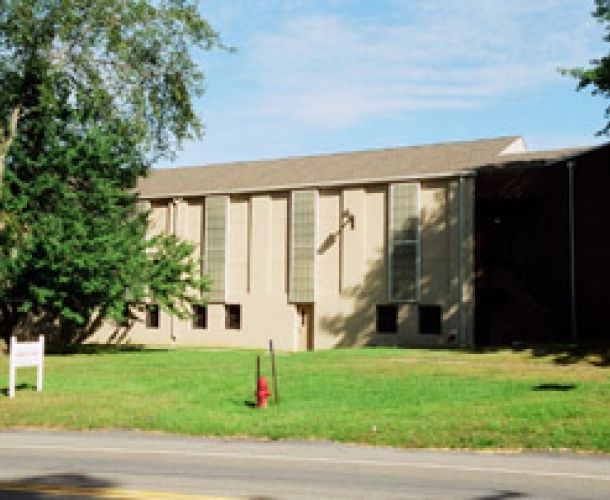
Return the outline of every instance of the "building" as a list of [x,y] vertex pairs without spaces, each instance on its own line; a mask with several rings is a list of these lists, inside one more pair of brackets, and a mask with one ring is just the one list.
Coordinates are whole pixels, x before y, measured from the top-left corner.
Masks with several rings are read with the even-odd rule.
[[[180,320],[149,304],[142,316],[127,332],[108,324],[96,335],[95,341],[126,340],[136,343],[244,347],[264,347],[270,338],[283,350],[305,350],[364,345],[447,346],[467,347],[520,340],[568,339],[580,334],[576,311],[586,307],[584,296],[596,297],[590,310],[608,303],[608,271],[598,272],[610,250],[610,227],[597,236],[598,246],[585,244],[589,229],[576,226],[574,203],[583,201],[579,220],[593,215],[597,201],[610,213],[600,179],[609,180],[606,171],[608,148],[529,152],[520,136],[484,140],[197,167],[155,170],[139,184],[140,198],[152,211],[151,231],[167,231],[196,244],[204,269],[214,282],[207,306],[197,306],[193,320]],[[576,277],[580,273],[596,273],[595,286],[583,283],[580,297],[576,293]],[[583,325],[589,330],[601,313],[587,312]],[[578,176],[590,167],[597,172],[597,181],[587,173],[588,189]],[[608,226],[599,211],[593,219]],[[589,199],[591,187],[598,193],[596,201]],[[584,253],[575,256],[576,244]]]

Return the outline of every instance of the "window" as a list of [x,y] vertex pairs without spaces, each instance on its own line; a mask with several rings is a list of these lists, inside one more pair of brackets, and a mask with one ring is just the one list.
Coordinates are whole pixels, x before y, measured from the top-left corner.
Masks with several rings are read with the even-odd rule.
[[204,305],[193,305],[193,329],[207,329],[207,307]]
[[210,196],[205,198],[205,247],[204,258],[205,272],[211,280],[210,301],[221,302],[225,301],[226,271],[226,255],[228,220],[228,204],[229,200],[227,196]]
[[146,304],[146,327],[148,328],[155,329],[159,328],[160,324],[159,307],[157,304]]
[[377,316],[376,320],[377,328],[377,333],[386,334],[391,333],[395,333],[394,334],[398,332],[397,323],[397,305],[377,305]]
[[440,335],[442,332],[442,310],[441,306],[435,305],[419,305],[419,333],[427,335]]
[[419,260],[420,248],[419,225],[419,185],[412,183],[390,184],[388,205],[389,213],[388,258],[388,295],[390,301],[405,302],[418,300],[419,292]]
[[226,329],[241,329],[241,305],[225,305],[225,325]]
[[307,191],[294,191],[291,195],[291,206],[290,233],[291,237],[290,252],[289,295],[291,302],[309,303],[315,301],[315,274],[317,197],[317,191],[311,190]]

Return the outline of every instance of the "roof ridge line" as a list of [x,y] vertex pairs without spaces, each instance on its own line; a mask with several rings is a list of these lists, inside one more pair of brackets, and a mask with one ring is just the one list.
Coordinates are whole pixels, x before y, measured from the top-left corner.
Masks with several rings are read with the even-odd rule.
[[300,155],[250,160],[240,160],[225,162],[219,162],[197,165],[188,165],[182,166],[153,168],[151,171],[163,171],[180,170],[215,167],[226,167],[231,165],[258,164],[268,162],[275,162],[287,160],[293,160],[330,157],[355,155],[359,155],[369,153],[384,152],[409,149],[417,149],[429,147],[438,147],[472,143],[481,143],[512,139],[513,140],[522,139],[522,136],[516,135],[508,135],[489,138],[482,138],[466,140],[461,140],[403,146],[396,146],[358,150],[344,151],[306,155]]

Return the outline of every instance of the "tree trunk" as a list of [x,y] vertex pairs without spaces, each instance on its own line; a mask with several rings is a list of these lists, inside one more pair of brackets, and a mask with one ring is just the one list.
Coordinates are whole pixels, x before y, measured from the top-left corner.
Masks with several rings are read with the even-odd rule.
[[65,347],[75,342],[78,336],[78,331],[79,325],[74,321],[62,318],[60,321],[60,341]]
[[13,312],[6,304],[2,304],[2,306],[0,309],[0,338],[5,342],[6,346],[7,352],[10,351],[10,340],[11,336],[15,333],[15,329],[19,320],[18,319],[18,315],[13,314]]
[[1,135],[0,140],[0,197],[4,178],[5,162],[10,148],[17,134],[17,129],[22,109],[21,104],[17,104],[11,112],[7,130],[0,128]]

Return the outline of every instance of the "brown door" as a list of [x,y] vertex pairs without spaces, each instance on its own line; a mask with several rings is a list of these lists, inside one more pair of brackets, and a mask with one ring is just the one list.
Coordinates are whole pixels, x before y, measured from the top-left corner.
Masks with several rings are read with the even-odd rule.
[[299,304],[297,307],[297,323],[298,347],[299,351],[314,351],[313,325],[313,305],[309,304]]

